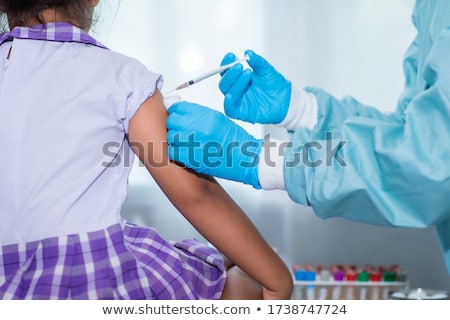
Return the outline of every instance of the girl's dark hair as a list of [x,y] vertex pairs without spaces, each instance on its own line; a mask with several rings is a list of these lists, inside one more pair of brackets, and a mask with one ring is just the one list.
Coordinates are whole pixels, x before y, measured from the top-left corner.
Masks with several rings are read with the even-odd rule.
[[62,12],[67,19],[73,24],[85,30],[89,29],[92,23],[92,8],[90,5],[90,0],[0,0],[0,13],[6,13],[10,27],[24,25],[31,20],[39,21],[41,23],[45,23],[42,16],[42,12],[47,9],[55,9]]

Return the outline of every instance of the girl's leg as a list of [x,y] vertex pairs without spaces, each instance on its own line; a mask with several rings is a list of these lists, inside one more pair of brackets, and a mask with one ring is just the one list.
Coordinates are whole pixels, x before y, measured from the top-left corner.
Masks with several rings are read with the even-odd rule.
[[227,268],[227,279],[222,295],[222,299],[227,300],[258,300],[262,299],[262,287],[245,273],[238,267],[232,264],[229,260],[225,258],[225,265]]

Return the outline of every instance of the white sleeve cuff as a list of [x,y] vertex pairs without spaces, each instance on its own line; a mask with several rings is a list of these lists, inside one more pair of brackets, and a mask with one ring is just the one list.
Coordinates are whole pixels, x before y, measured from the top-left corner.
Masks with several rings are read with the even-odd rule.
[[263,190],[285,190],[284,171],[284,151],[288,143],[270,139],[270,135],[265,141],[263,147],[259,161],[258,168],[258,174],[259,182]]
[[292,90],[290,104],[287,114],[285,118],[281,123],[277,125],[285,128],[289,131],[294,131],[302,127],[306,128],[313,129],[317,122],[318,106],[317,99],[314,94],[308,92],[303,89],[292,87]]

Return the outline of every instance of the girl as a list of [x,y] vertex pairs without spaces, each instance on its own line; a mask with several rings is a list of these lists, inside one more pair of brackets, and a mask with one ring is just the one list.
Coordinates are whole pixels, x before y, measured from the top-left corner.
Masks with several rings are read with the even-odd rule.
[[[293,285],[290,272],[241,210],[213,179],[195,174],[168,161],[165,123],[167,115],[160,90],[163,79],[135,60],[110,51],[87,34],[98,0],[0,0],[0,11],[6,13],[10,32],[0,35],[0,147],[2,154],[0,161],[0,299],[219,299],[289,299]],[[186,240],[174,243],[163,240],[154,229],[130,224],[121,220],[120,213],[127,191],[127,179],[131,168],[123,158],[126,148],[132,148],[170,200],[196,229],[228,258],[223,258],[216,249],[192,240]],[[119,146],[111,159],[111,145]]]

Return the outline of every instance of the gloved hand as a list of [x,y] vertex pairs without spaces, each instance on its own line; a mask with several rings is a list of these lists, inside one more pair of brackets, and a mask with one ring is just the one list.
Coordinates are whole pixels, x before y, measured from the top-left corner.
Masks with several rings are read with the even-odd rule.
[[192,103],[183,101],[174,104],[168,109],[169,115],[167,120],[169,151],[170,159],[183,164],[187,167],[201,173],[208,175],[249,184],[257,189],[261,189],[258,178],[258,163],[263,141],[256,139],[220,112]]
[[[292,86],[290,81],[286,80],[277,70],[263,58],[249,49],[245,53],[249,58],[248,63],[253,70],[248,69],[244,71],[242,64],[238,64],[225,72],[219,84],[219,88],[225,96],[224,101],[224,106],[225,112],[229,117],[253,123],[272,124],[279,124],[284,120],[287,114],[290,103]],[[230,63],[236,60],[236,56],[229,52],[222,61],[222,65]]]

